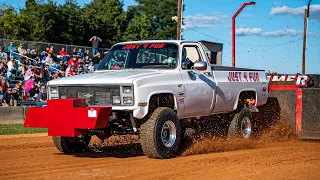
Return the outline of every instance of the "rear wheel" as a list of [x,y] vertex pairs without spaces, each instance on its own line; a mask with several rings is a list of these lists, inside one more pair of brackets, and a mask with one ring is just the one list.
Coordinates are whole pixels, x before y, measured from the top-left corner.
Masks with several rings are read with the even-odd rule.
[[88,145],[91,139],[91,136],[77,137],[69,137],[53,136],[53,141],[56,147],[60,152],[69,153],[76,153],[83,152],[89,150]]
[[248,139],[253,137],[254,133],[253,129],[253,125],[252,114],[248,107],[244,107],[240,112],[236,114],[231,122],[228,132],[228,138],[241,138]]
[[179,151],[179,147],[181,139],[181,126],[179,120],[176,115],[176,114],[172,109],[164,107],[160,107],[155,110],[151,116],[141,127],[141,136],[140,141],[144,152],[148,157],[165,159],[166,158],[171,158],[176,156]]

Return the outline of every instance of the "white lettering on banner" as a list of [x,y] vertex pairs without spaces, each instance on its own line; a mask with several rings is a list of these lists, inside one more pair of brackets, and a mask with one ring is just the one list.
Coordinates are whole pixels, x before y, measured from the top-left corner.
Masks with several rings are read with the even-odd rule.
[[305,86],[309,85],[307,84],[309,80],[309,76],[305,75],[270,75],[272,76],[268,76],[266,77],[270,80],[268,81],[273,81],[280,82],[278,81],[286,82],[284,81],[289,82],[296,81],[296,85],[299,86]]
[[[286,81],[285,78],[287,77],[283,76],[274,76],[272,81]],[[269,79],[270,79],[270,78],[269,77]]]
[[259,73],[257,72],[241,72],[231,71],[233,72],[229,72],[228,76],[228,80],[231,82],[260,82],[259,75]]

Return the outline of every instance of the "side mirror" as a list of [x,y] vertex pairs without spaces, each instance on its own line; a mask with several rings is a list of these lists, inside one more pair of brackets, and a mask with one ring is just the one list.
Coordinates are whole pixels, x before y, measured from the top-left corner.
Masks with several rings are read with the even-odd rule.
[[207,63],[205,62],[195,62],[194,65],[194,69],[202,71],[207,70]]

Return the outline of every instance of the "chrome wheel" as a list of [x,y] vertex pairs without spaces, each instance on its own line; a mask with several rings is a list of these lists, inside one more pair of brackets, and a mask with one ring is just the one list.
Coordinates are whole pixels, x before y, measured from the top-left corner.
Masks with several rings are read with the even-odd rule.
[[251,123],[250,119],[248,117],[244,117],[242,120],[241,125],[241,132],[243,137],[245,138],[249,138],[251,134],[252,130]]
[[169,120],[165,122],[162,128],[161,133],[161,137],[163,144],[167,147],[172,147],[176,140],[176,127],[174,123],[170,120]]

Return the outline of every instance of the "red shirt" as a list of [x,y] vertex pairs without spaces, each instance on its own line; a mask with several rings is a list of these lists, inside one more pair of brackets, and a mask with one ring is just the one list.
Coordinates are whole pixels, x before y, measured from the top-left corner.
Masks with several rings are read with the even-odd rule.
[[79,66],[80,65],[79,61],[76,61],[74,64],[75,69],[77,69]]
[[74,63],[74,59],[72,58],[68,61],[68,65],[72,65],[70,64]]
[[65,51],[60,50],[62,51],[59,52],[60,55],[66,55],[67,57],[68,53]]
[[73,72],[74,73],[72,69],[70,69],[67,73],[68,76],[73,76]]

